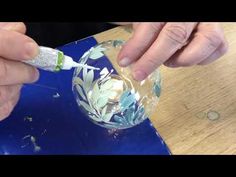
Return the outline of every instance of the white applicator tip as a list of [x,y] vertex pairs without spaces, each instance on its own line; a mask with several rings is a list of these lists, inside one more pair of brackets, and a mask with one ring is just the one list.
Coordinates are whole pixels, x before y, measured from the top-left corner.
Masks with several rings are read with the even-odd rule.
[[78,63],[74,61],[73,60],[71,57],[67,56],[65,56],[63,65],[62,69],[67,70],[68,70],[74,67],[80,67],[90,69],[96,70],[100,70],[100,68],[98,68],[82,64]]

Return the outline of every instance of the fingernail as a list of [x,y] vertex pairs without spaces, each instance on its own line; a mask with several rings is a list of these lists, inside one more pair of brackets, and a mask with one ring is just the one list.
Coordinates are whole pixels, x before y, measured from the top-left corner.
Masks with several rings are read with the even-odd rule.
[[37,57],[38,51],[39,53],[38,45],[36,43],[32,42],[29,42],[25,44],[25,48],[26,52],[25,59],[33,59],[36,55]]
[[168,66],[172,68],[177,68],[178,66],[174,64],[173,65],[172,63]]
[[32,78],[32,82],[36,82],[39,78],[40,73],[39,73],[38,69],[34,68],[32,69],[34,69]]
[[125,67],[128,66],[131,62],[130,58],[126,57],[122,58],[119,62],[119,64],[121,67]]
[[170,62],[165,64],[167,65],[166,66],[173,68],[177,67],[174,63]]
[[136,81],[140,81],[144,80],[147,76],[147,74],[145,72],[138,70],[133,73],[133,77]]

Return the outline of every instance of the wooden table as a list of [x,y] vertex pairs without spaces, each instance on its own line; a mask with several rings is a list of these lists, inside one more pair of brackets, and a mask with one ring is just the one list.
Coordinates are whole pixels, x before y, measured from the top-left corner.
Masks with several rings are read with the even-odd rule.
[[[172,69],[162,66],[160,68],[162,74],[163,84],[161,98],[154,115],[150,119],[171,150],[172,154],[236,154],[236,23],[221,23],[225,30],[226,37],[229,43],[229,52],[223,57],[217,61],[207,66],[197,66],[185,68]],[[98,42],[113,39],[121,39],[126,40],[131,37],[132,33],[131,28],[125,27],[118,27],[102,33],[94,35]]]

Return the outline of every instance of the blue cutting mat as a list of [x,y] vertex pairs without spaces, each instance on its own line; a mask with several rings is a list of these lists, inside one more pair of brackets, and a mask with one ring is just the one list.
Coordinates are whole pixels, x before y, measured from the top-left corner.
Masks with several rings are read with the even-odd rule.
[[[76,154],[81,155],[88,154],[96,155],[117,154],[131,154],[140,155],[146,154],[169,155],[170,153],[166,145],[148,119],[134,128],[124,130],[114,131],[99,127],[91,122],[82,114],[78,108],[72,92],[72,79],[73,71],[64,71],[55,74],[50,72],[40,71],[41,75],[39,81],[34,84],[24,85],[20,100],[10,117],[0,123],[0,154],[17,154],[21,155],[34,154],[50,154],[55,155]],[[77,60],[91,47],[97,44],[96,40],[92,37],[68,44],[58,48],[66,54]]]

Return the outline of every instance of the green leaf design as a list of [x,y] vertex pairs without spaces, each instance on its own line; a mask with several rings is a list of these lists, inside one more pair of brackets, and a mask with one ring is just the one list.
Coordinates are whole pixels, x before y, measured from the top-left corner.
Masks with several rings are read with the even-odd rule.
[[83,85],[83,81],[78,77],[76,77],[73,82],[75,85],[81,85],[82,86]]
[[86,110],[89,112],[93,113],[95,111],[92,109],[91,108],[86,102],[82,101],[80,101],[80,103],[85,109]]
[[[100,122],[105,122],[112,125],[112,122],[116,127],[121,125],[128,126],[132,125],[136,122],[139,122],[144,116],[144,107],[139,107],[135,113],[136,103],[135,94],[132,94],[129,89],[123,93],[120,99],[120,104],[122,115],[118,116],[111,112],[107,113],[107,108],[108,98],[116,95],[116,92],[111,90],[112,86],[113,86],[114,82],[113,80],[108,80],[103,83],[102,87],[99,88],[98,83],[94,79],[94,71],[83,68],[83,79],[79,78],[74,79],[74,83],[80,96],[82,97],[84,101],[79,101],[80,105],[87,111],[92,114],[87,114],[93,121]],[[92,94],[90,99],[88,101],[86,96],[92,85],[94,85]],[[114,121],[110,122],[114,115]]]
[[108,90],[111,88],[112,88],[112,87],[115,82],[115,81],[111,79],[112,80],[107,80],[103,85],[102,83],[101,91]]
[[102,46],[98,46],[94,48],[90,54],[89,58],[95,60],[102,57],[103,56],[104,56],[103,50],[104,51],[107,49],[100,47]]
[[87,68],[83,68],[83,81],[85,81],[85,78],[87,74]]
[[108,128],[115,129],[120,126],[119,125],[118,123],[109,122],[109,124],[106,124],[107,129]]
[[122,112],[129,108],[129,106],[136,103],[136,100],[134,94],[132,94],[130,95],[123,100],[122,101],[121,103],[120,101],[121,110]]
[[85,82],[87,73],[87,68],[83,68],[83,82],[84,80],[83,84],[83,88],[87,95],[87,93]]
[[101,91],[99,97],[100,98],[107,98],[116,96],[117,93],[115,91],[109,90],[104,90],[106,91]]
[[123,93],[120,98],[120,102],[124,102],[124,101],[129,94],[131,92],[128,90],[124,92]]
[[157,97],[160,97],[161,91],[161,87],[159,83],[154,83],[153,90],[154,88],[154,92]]
[[112,111],[111,113],[109,113],[103,116],[102,118],[104,122],[109,122],[113,115]]
[[99,98],[100,94],[100,91],[97,83],[95,83],[94,86],[93,91],[91,97],[91,98],[93,101],[93,103],[96,103]]
[[118,47],[122,46],[125,42],[126,41],[120,40],[115,40],[113,43],[113,47]]
[[105,106],[102,110],[102,114],[101,114],[103,118],[105,116],[107,108],[107,106]]
[[102,119],[100,119],[93,115],[88,115],[90,118],[97,122],[102,122]]
[[134,124],[134,120],[135,116],[134,118],[135,112],[135,105],[134,105],[128,109],[125,113],[125,116],[123,117],[126,117],[128,123],[132,125]]
[[98,100],[96,105],[100,108],[104,107],[108,102],[108,97],[100,97]]
[[92,70],[90,70],[85,77],[85,81],[84,81],[87,86],[88,88],[89,86],[89,90],[91,86],[94,78],[94,71]]
[[91,59],[95,60],[102,57],[103,56],[105,55],[101,52],[95,52],[97,53],[93,52],[90,56]]
[[135,118],[134,122],[135,124],[139,122],[144,118],[146,117],[144,107],[143,106],[139,106],[135,114],[134,118]]
[[87,95],[89,91],[92,85],[92,84],[94,77],[94,71],[92,70],[88,71],[90,72],[85,71],[88,69],[84,69],[83,72],[83,80],[84,78],[83,88],[85,91]]
[[98,108],[97,104],[93,104],[92,106],[94,110],[94,112],[98,112],[95,114],[99,116],[97,117],[101,117],[101,115],[99,107]]
[[123,123],[124,122],[124,118],[117,115],[116,116],[115,114],[114,119],[117,123]]
[[84,100],[86,100],[86,98],[83,92],[81,87],[79,86],[81,85],[76,85],[76,88],[78,92],[83,99]]
[[116,122],[117,124],[118,122],[119,126],[129,126],[130,125],[128,121],[123,117],[121,117],[116,115],[115,114],[114,119]]
[[88,82],[90,86],[91,85],[94,78],[94,71],[92,70],[90,70],[85,77],[85,81],[87,84]]

